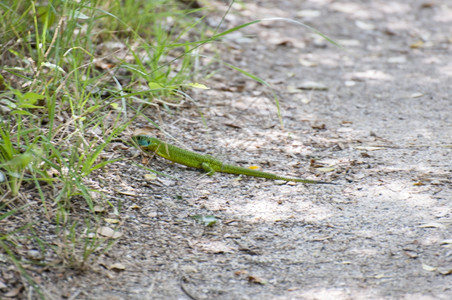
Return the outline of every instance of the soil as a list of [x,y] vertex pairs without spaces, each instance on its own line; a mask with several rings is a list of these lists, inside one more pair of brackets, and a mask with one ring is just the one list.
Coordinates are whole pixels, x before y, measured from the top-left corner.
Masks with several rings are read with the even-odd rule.
[[[107,154],[113,157],[130,157],[128,161],[117,162],[98,175],[99,188],[114,207],[120,206],[120,238],[83,273],[50,270],[36,275],[48,299],[255,299],[452,299],[452,59],[452,5],[449,0],[421,1],[335,1],[331,0],[273,1],[246,1],[244,6],[236,5],[223,24],[224,29],[258,19],[279,17],[298,20],[315,28],[339,42],[345,49],[340,49],[302,26],[283,20],[263,21],[227,37],[224,43],[206,52],[212,57],[218,54],[222,60],[256,75],[266,81],[276,90],[281,108],[282,128],[270,89],[235,71],[214,63],[210,68],[220,70],[207,79],[197,79],[212,89],[193,92],[191,96],[197,100],[169,110],[151,108],[145,112],[175,139],[165,136],[157,130],[146,129],[168,142],[242,166],[259,165],[263,170],[286,175],[334,182],[338,185],[309,185],[222,174],[208,176],[197,170],[168,163],[165,159],[145,157],[133,148],[124,149],[114,143]],[[136,165],[143,165],[172,176],[148,179],[149,172]],[[214,216],[219,220],[211,226],[195,221],[192,216]],[[143,118],[136,121],[128,133],[142,129],[150,123]],[[220,12],[205,19],[214,25],[222,17]],[[114,217],[112,207],[107,206],[106,217]]]

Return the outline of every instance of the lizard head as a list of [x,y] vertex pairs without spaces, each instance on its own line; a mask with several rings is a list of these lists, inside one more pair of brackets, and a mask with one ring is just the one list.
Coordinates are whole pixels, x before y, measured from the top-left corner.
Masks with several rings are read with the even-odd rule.
[[150,147],[154,144],[157,144],[157,139],[154,138],[146,135],[138,135],[132,137],[132,140],[141,147]]

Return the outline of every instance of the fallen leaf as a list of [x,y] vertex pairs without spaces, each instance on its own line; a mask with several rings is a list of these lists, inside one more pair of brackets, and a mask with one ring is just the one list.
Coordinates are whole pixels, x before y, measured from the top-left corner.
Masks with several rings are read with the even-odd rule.
[[111,238],[116,239],[122,236],[122,233],[114,230],[109,227],[104,226],[104,227],[99,228],[97,231],[98,234],[103,236]]
[[413,258],[414,259],[418,257],[418,253],[412,250],[406,249],[408,250],[404,250],[404,254],[408,256],[409,258]]
[[293,94],[300,93],[300,90],[294,86],[290,85],[286,87],[286,89],[289,94]]
[[319,82],[311,81],[304,81],[298,85],[297,88],[297,89],[306,90],[311,90],[324,91],[328,90],[328,87],[324,84]]
[[122,271],[126,269],[126,268],[123,264],[119,263],[115,263],[109,266],[110,271],[111,270],[116,271]]
[[452,244],[452,239],[446,239],[448,240],[444,240],[440,241],[440,243],[441,245]]
[[27,251],[27,256],[29,259],[36,260],[40,260],[44,259],[44,257],[39,250],[33,249],[31,249]]
[[331,172],[335,170],[335,167],[320,167],[315,169],[318,171],[321,172]]
[[448,266],[446,267],[442,267],[438,268],[438,272],[443,275],[451,275],[452,273],[452,266]]
[[104,218],[104,221],[110,224],[118,224],[120,221],[121,220],[109,218]]
[[265,280],[257,276],[256,276],[251,275],[247,277],[247,280],[251,283],[259,284],[264,285],[267,283]]
[[434,2],[424,2],[426,3],[422,3],[420,6],[420,8],[431,8],[435,6],[437,4]]
[[191,265],[187,265],[182,267],[183,272],[188,274],[189,273],[198,273],[198,271],[196,267]]
[[422,268],[426,271],[432,272],[436,270],[437,270],[437,268],[424,264],[422,264]]
[[273,180],[273,184],[277,185],[281,185],[290,184],[285,180]]
[[99,213],[104,212],[105,210],[105,208],[103,206],[99,205],[95,205],[93,208],[94,212]]
[[319,130],[324,130],[326,129],[326,125],[324,123],[322,124],[317,124],[311,125],[311,128]]
[[152,128],[148,126],[147,126],[143,128],[139,128],[137,129],[133,132],[133,136],[140,135],[151,135],[152,137],[153,133],[153,128]]
[[244,275],[248,274],[248,271],[244,270],[238,270],[240,271],[235,271],[234,274],[235,275],[237,276]]
[[134,204],[130,206],[129,209],[141,209],[141,206]]
[[113,68],[116,66],[112,63],[108,63],[98,60],[97,59],[94,63],[95,67],[102,70],[108,70]]
[[376,28],[375,25],[374,25],[370,23],[364,22],[357,20],[356,22],[355,20],[355,25],[359,28],[363,30],[366,30],[371,31],[375,29]]
[[154,180],[158,177],[157,176],[155,173],[151,173],[149,174],[145,174],[144,176],[145,180],[150,181]]
[[134,197],[138,195],[134,192],[124,191],[117,191],[117,193],[128,196],[134,196]]
[[384,147],[368,146],[357,146],[359,147],[355,147],[355,149],[360,150],[372,151],[379,150],[383,150],[386,148]]
[[234,128],[241,128],[244,127],[240,125],[235,123],[230,123],[226,122],[225,124],[224,122],[224,125]]
[[306,97],[303,97],[302,96],[301,101],[303,104],[307,104],[311,102],[311,99]]
[[279,39],[275,39],[273,40],[276,45],[281,46],[293,47],[294,46],[293,42],[289,39],[285,39],[277,40]]
[[9,298],[13,298],[17,296],[21,291],[23,287],[24,286],[20,286],[11,290],[2,296],[4,296]]
[[309,67],[313,67],[318,66],[318,63],[316,62],[311,61],[301,58],[300,57],[299,62],[302,66]]
[[414,93],[410,95],[410,98],[418,98],[424,96],[424,94],[422,93],[417,92],[419,93]]
[[427,223],[417,226],[420,228],[445,228],[447,227],[443,224],[436,222],[429,222],[431,223]]
[[420,48],[424,46],[424,42],[421,40],[419,40],[415,42],[410,45],[410,48],[415,49]]

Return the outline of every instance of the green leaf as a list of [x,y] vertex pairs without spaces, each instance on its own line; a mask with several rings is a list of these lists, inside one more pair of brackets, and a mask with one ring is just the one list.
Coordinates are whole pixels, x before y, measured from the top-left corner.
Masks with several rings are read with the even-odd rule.
[[163,86],[160,84],[156,82],[149,82],[148,85],[151,90],[158,89],[163,89]]
[[12,114],[25,115],[32,116],[32,114],[26,111],[22,110],[15,110],[10,113]]
[[4,78],[0,73],[0,91],[5,90],[6,90],[7,86],[7,84],[5,82]]
[[100,108],[100,105],[93,105],[95,106],[90,106],[87,110],[88,113],[91,113],[95,111]]
[[29,100],[27,101],[29,104],[33,104],[35,103],[39,100],[41,100],[45,98],[45,96],[32,92],[26,92],[22,97],[23,100]]
[[215,216],[209,215],[205,216],[201,215],[194,215],[196,216],[192,216],[192,219],[196,220],[197,222],[202,224],[205,226],[210,227],[214,226],[217,222],[218,220]]
[[210,88],[203,84],[197,83],[189,83],[188,86],[191,87],[201,89],[210,89]]
[[38,20],[42,23],[47,23],[47,25],[45,26],[49,27],[53,25],[55,21],[55,17],[56,17],[52,10],[50,10],[50,6],[38,6],[37,9]]
[[71,11],[69,15],[74,18],[77,19],[90,19],[90,17],[82,13],[82,12],[78,10],[75,10]]
[[122,109],[120,108],[118,103],[114,102],[115,103],[111,103],[110,105],[113,109],[118,110]]
[[19,168],[22,169],[26,167],[32,160],[33,159],[33,155],[29,152],[24,153],[19,155],[16,155],[9,161],[4,164],[4,165],[8,165],[11,167]]
[[30,104],[22,104],[21,103],[20,108],[24,109],[28,108],[33,109],[31,108],[36,108],[40,109],[41,108],[45,108],[42,106],[38,106]]

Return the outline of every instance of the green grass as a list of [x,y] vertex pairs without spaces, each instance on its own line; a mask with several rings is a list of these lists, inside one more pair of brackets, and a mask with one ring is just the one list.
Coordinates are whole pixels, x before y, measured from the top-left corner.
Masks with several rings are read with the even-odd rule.
[[[93,173],[122,158],[105,159],[102,155],[112,140],[118,138],[143,109],[156,103],[177,102],[183,97],[182,89],[190,86],[193,72],[193,56],[188,54],[202,43],[191,44],[194,40],[209,41],[203,34],[202,19],[191,17],[197,11],[184,9],[180,3],[168,0],[152,1],[64,1],[35,2],[14,0],[0,3],[0,140],[0,221],[15,227],[30,226],[26,221],[22,225],[12,214],[27,214],[29,207],[16,208],[25,199],[33,199],[33,206],[39,207],[40,217],[36,211],[33,226],[39,227],[41,217],[52,224],[50,232],[58,240],[50,241],[26,231],[0,232],[0,249],[23,276],[29,279],[20,249],[23,240],[29,238],[39,241],[44,251],[48,251],[68,268],[82,269],[114,244],[113,239],[101,238],[95,235],[103,220],[93,210],[103,196],[89,183],[93,178]],[[86,210],[75,209],[73,200],[83,200]],[[36,289],[36,284],[30,284],[29,288]]]

